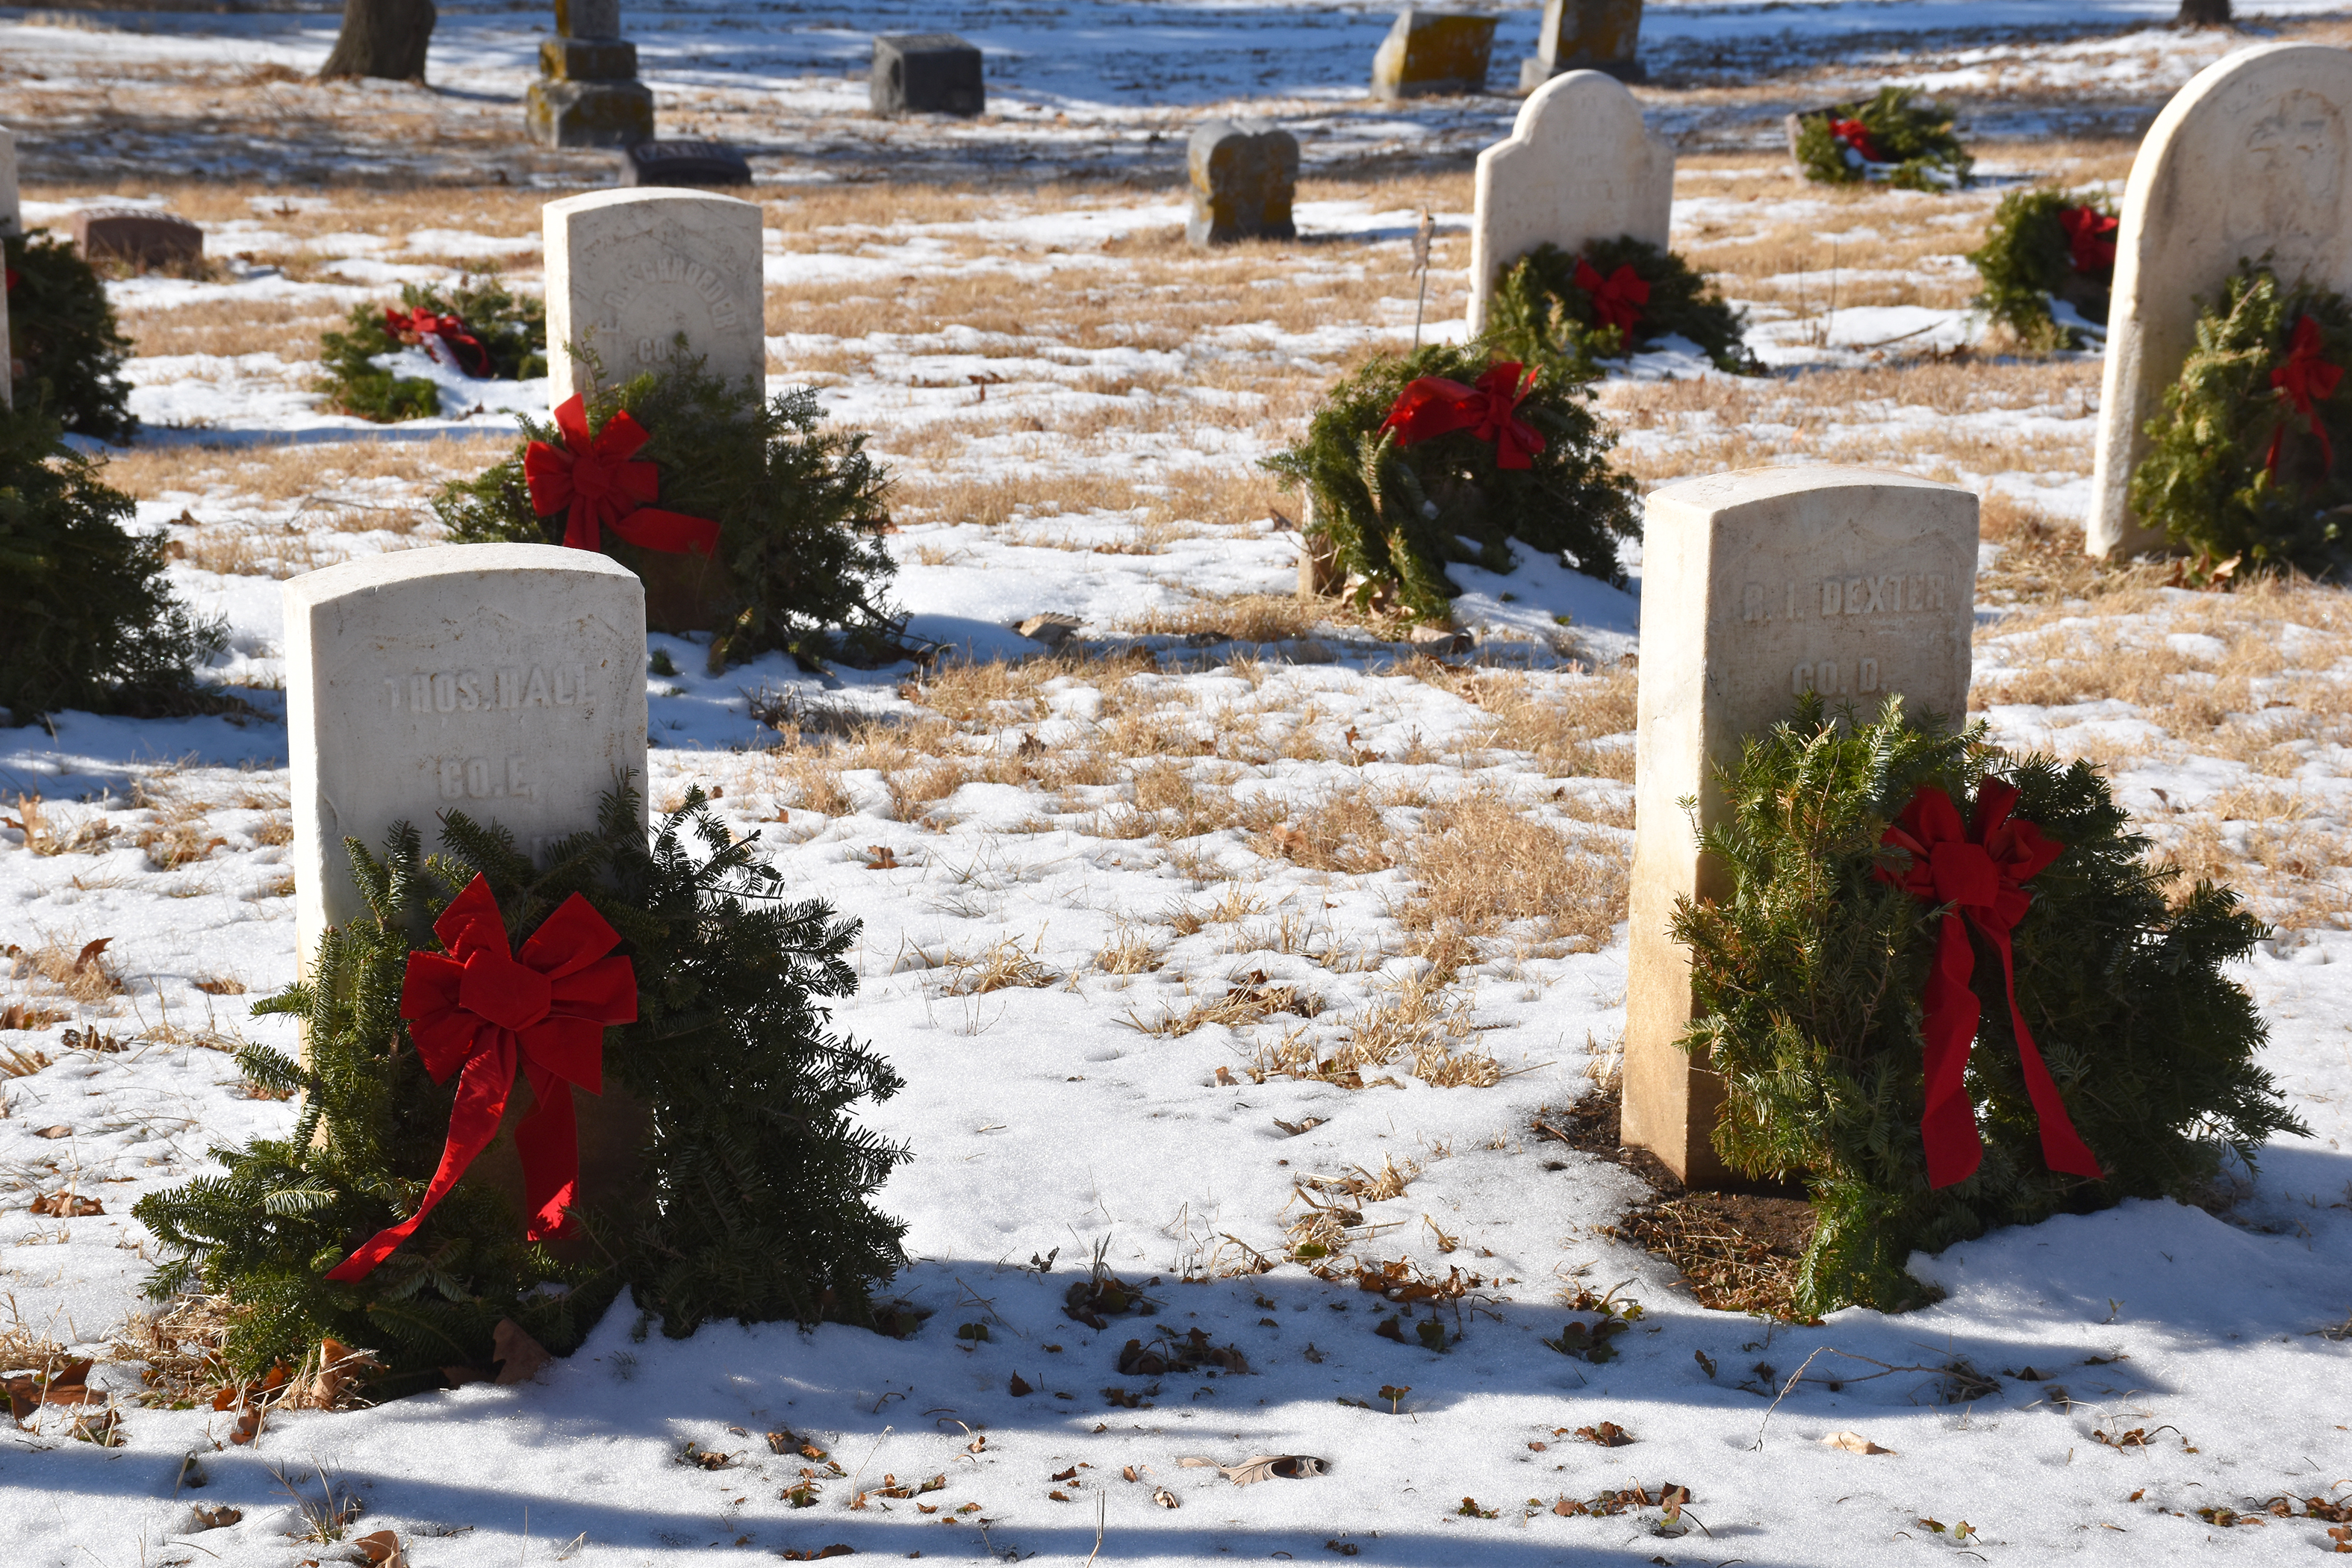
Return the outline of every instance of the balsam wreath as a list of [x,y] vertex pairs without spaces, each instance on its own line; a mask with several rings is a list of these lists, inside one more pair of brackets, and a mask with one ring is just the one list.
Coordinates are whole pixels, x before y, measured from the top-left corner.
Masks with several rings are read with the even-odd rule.
[[71,244],[47,234],[0,237],[0,280],[7,296],[7,343],[0,343],[0,374],[12,377],[15,404],[21,408],[40,405],[71,434],[126,446],[137,433],[137,420],[127,411],[131,388],[121,371],[134,346],[121,331],[101,279]]
[[2103,328],[2108,314],[2120,226],[2114,202],[2105,192],[2040,189],[2009,193],[1995,210],[1981,246],[1967,254],[1984,287],[1973,302],[1991,321],[2007,327],[2028,347],[2037,349],[2081,349],[2091,340],[2084,329],[2055,320],[2053,302],[2061,301],[2087,321]]
[[548,373],[544,301],[534,297],[511,293],[495,275],[465,278],[447,291],[434,286],[404,285],[399,307],[371,303],[353,306],[346,329],[322,333],[320,354],[329,373],[320,384],[336,410],[383,423],[436,416],[441,412],[438,393],[432,381],[403,376],[373,362],[404,347],[422,347],[472,378],[514,381],[544,377]]
[[2352,388],[2344,373],[2352,363],[2352,301],[2310,282],[2283,283],[2264,261],[2241,263],[2217,300],[2200,310],[2194,345],[2165,399],[2165,410],[2147,426],[2153,446],[2131,476],[2128,498],[2133,513],[2193,555],[2200,579],[2248,566],[2287,567],[2317,574],[2341,565],[2352,552]]
[[1893,700],[1871,720],[1829,715],[1809,696],[1790,721],[1748,742],[1738,764],[1720,774],[1728,814],[1699,844],[1728,874],[1724,898],[1678,904],[1672,932],[1691,950],[1697,1016],[1681,1043],[1723,1076],[1727,1094],[1714,1147],[1742,1175],[1803,1182],[1819,1217],[1796,1291],[1801,1309],[1816,1314],[1854,1302],[1891,1310],[1923,1298],[1903,1262],[2001,1226],[2110,1206],[2128,1196],[2199,1198],[2229,1161],[2250,1163],[2273,1133],[2303,1131],[2256,1060],[2267,1032],[2251,997],[2227,973],[2266,931],[2230,891],[2157,864],[2095,768],[2001,752],[1979,724],[1961,733],[1915,725]]
[[[299,1362],[324,1338],[373,1348],[386,1370],[379,1395],[440,1384],[445,1368],[488,1367],[503,1321],[560,1354],[575,1346],[623,1289],[673,1337],[712,1320],[877,1322],[871,1292],[905,1265],[902,1223],[877,1212],[868,1198],[908,1152],[856,1124],[851,1107],[889,1098],[902,1084],[881,1056],[830,1032],[823,999],[852,994],[857,982],[845,959],[859,929],[818,900],[785,901],[781,877],[711,814],[698,788],[647,837],[633,791],[607,795],[599,826],[556,844],[537,868],[504,831],[448,813],[436,856],[405,826],[376,855],[348,840],[353,871],[373,914],[330,931],[311,956],[310,979],[255,1009],[302,1019],[308,1060],[247,1044],[237,1063],[252,1083],[303,1100],[287,1134],[210,1152],[226,1171],[141,1200],[133,1209],[167,1255],[148,1285],[158,1300],[198,1290],[228,1305],[225,1358],[241,1376]],[[551,1098],[577,1081],[645,1109],[643,1141],[614,1195],[582,1210],[563,1186],[564,1161],[532,1157],[550,1149]],[[512,1082],[520,1064],[535,1090],[518,1131],[526,1199],[518,1205],[472,1152],[447,1172],[471,1103]],[[542,979],[485,996],[442,982],[488,947]],[[452,1018],[461,1001],[514,1026],[508,1047],[479,1017]],[[513,1011],[510,993],[537,990],[537,1006]]]
[[1966,187],[1972,182],[1973,159],[1953,131],[1953,121],[1941,105],[1907,89],[1885,86],[1867,101],[1845,103],[1799,117],[1795,153],[1801,169],[1811,181],[1835,184],[1858,184],[1875,179],[1898,187],[1930,191]]
[[1485,343],[1428,345],[1406,356],[1381,355],[1334,387],[1313,416],[1305,439],[1261,465],[1308,494],[1310,547],[1328,552],[1359,605],[1443,622],[1456,587],[1444,574],[1447,563],[1474,563],[1498,573],[1513,570],[1512,539],[1564,560],[1575,570],[1612,582],[1622,580],[1616,541],[1637,534],[1632,480],[1607,466],[1609,440],[1590,406],[1590,387],[1559,359],[1530,367],[1501,358]]
[[[648,623],[657,630],[711,632],[709,663],[712,672],[774,648],[813,663],[828,658],[871,663],[899,656],[898,623],[883,606],[880,591],[896,566],[879,536],[887,524],[888,472],[865,452],[866,435],[825,426],[815,392],[797,387],[768,399],[754,386],[728,384],[688,356],[667,373],[647,373],[618,385],[597,384],[548,424],[520,416],[523,437],[509,457],[475,479],[446,485],[432,504],[457,542],[541,542],[602,550],[646,579]],[[577,465],[584,457],[599,475],[592,490],[555,484],[555,468]]]
[[1744,317],[1677,254],[1630,236],[1592,242],[1575,255],[1547,242],[1503,269],[1489,306],[1486,341],[1504,353],[1529,363],[1561,355],[1587,362],[1629,355],[1673,334],[1695,342],[1717,368],[1735,374],[1761,374],[1763,368],[1744,342]]

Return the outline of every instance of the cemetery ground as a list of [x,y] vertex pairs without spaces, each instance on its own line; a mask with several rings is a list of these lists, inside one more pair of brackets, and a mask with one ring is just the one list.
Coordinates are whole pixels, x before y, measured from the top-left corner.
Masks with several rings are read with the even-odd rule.
[[[372,427],[315,405],[317,336],[354,304],[490,261],[536,280],[540,193],[139,180],[211,231],[205,275],[117,281],[146,439],[107,468],[173,543],[175,585],[233,629],[222,674],[252,713],[136,723],[76,715],[0,737],[0,889],[10,907],[0,1032],[0,1361],[88,1354],[118,1410],[92,1445],[57,1410],[0,1447],[9,1563],[325,1562],[341,1515],[401,1531],[413,1563],[677,1563],[816,1552],[1140,1562],[1352,1554],[1373,1562],[1875,1563],[1930,1552],[2133,1563],[2196,1551],[2269,1562],[2331,1547],[2323,1521],[2273,1516],[2274,1498],[2346,1500],[2352,1112],[2352,961],[2351,601],[2311,584],[2196,594],[2081,557],[2100,366],[2089,355],[2013,361],[1968,347],[1969,249],[2001,187],[1951,197],[1807,189],[1776,155],[1721,153],[1681,160],[1674,244],[1749,310],[1769,378],[1735,381],[1674,353],[1643,356],[1599,395],[1642,485],[1800,455],[1961,481],[1987,497],[1973,700],[2001,743],[2098,761],[2162,856],[2242,889],[2277,933],[2242,971],[2273,1031],[2264,1061],[2309,1127],[2199,1208],[2155,1203],[1993,1234],[1917,1265],[1943,1299],[1913,1313],[1778,1321],[1790,1238],[1770,1205],[1663,1205],[1605,1152],[1632,821],[1633,597],[1528,561],[1507,576],[1458,569],[1471,647],[1416,654],[1389,626],[1293,598],[1297,504],[1258,471],[1334,376],[1413,331],[1412,220],[1439,217],[1427,330],[1459,331],[1469,176],[1413,169],[1305,182],[1298,246],[1186,250],[1179,204],[1113,180],[764,188],[771,380],[812,385],[894,468],[893,596],[949,654],[926,667],[804,673],[775,657],[713,677],[688,639],[654,637],[652,796],[661,807],[700,783],[803,890],[864,921],[859,990],[835,1021],[885,1048],[909,1085],[868,1120],[917,1152],[878,1195],[919,1261],[887,1293],[928,1316],[910,1339],[780,1324],[636,1340],[625,1309],[534,1384],[469,1386],[352,1413],[282,1408],[245,1445],[201,1378],[205,1306],[151,1320],[136,1293],[153,1250],[129,1205],[205,1170],[206,1147],[289,1125],[291,1109],[241,1084],[226,1048],[291,1031],[245,1009],[293,978],[278,585],[318,564],[436,542],[430,490],[505,454],[502,416]],[[1981,143],[1987,174],[2122,181],[2129,141]],[[1097,1330],[1064,1313],[1066,1293],[1097,1263],[1157,1304]],[[1329,1471],[1248,1486],[1180,1459],[1299,1454]],[[1548,1346],[1633,1302],[1642,1308],[1598,1364]],[[29,179],[32,222],[117,187]],[[1044,611],[1078,623],[1053,652],[1006,628]],[[1128,1340],[1199,1370],[1121,1371]],[[1402,1301],[1357,1288],[1357,1267],[1406,1285]]]

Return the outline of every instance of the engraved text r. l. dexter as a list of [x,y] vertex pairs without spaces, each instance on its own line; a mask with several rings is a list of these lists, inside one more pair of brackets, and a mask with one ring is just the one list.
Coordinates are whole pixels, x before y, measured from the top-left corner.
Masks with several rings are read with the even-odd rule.
[[1744,584],[1740,595],[1740,618],[1745,624],[1806,620],[1815,615],[1822,618],[1946,611],[1949,581],[1945,574],[1898,571],[1784,582],[1776,595],[1774,585],[1754,582]]

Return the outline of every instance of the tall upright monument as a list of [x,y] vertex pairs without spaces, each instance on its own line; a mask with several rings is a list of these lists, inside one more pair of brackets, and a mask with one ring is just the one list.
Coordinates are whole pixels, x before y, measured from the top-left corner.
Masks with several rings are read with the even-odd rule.
[[531,141],[551,147],[624,148],[654,139],[654,95],[636,77],[635,44],[619,37],[619,0],[555,0],[556,35],[542,39],[541,48],[541,79],[529,89],[526,125]]

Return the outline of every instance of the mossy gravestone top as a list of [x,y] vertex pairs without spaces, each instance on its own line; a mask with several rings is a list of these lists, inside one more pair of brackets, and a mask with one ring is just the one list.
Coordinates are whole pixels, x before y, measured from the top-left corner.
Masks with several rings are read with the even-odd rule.
[[2158,415],[2193,343],[2200,300],[2213,301],[2239,261],[2267,257],[2283,283],[2306,279],[2341,293],[2352,287],[2352,51],[2310,45],[2268,45],[2238,51],[2196,75],[2164,108],[2137,150],[2123,204],[2112,295],[2087,548],[2094,555],[2127,554],[2163,546],[2164,537],[2140,524],[2126,504],[2131,474],[2150,449],[2146,424]]
[[1683,799],[1697,797],[1701,827],[1713,827],[1725,811],[1713,770],[1738,762],[1742,742],[1791,715],[1796,697],[1812,690],[1863,715],[1899,693],[1909,715],[1962,719],[1968,696],[1979,528],[1977,497],[1963,489],[1897,474],[1823,465],[1745,470],[1680,482],[1654,491],[1646,500],[1640,635],[1636,815],[1623,1071],[1623,1142],[1648,1150],[1692,1186],[1719,1185],[1727,1173],[1708,1142],[1723,1100],[1720,1080],[1675,1043],[1694,1016],[1687,953],[1667,935],[1675,899],[1720,896],[1717,869],[1701,858]]
[[1391,100],[1418,96],[1479,93],[1485,91],[1497,17],[1405,8],[1400,11],[1391,31],[1374,54],[1370,94],[1376,99]]
[[646,751],[644,593],[637,577],[601,552],[532,544],[455,546],[392,553],[342,563],[289,581],[284,594],[298,942],[306,965],[324,931],[366,913],[348,868],[347,836],[377,851],[394,825],[408,821],[434,843],[439,813],[453,809],[509,829],[525,850],[596,825],[599,802],[625,773],[643,797]]
[[1572,253],[1591,242],[1627,235],[1663,247],[1667,244],[1675,158],[1669,143],[1646,130],[1639,103],[1621,82],[1598,71],[1580,70],[1551,79],[1521,106],[1511,136],[1486,149],[1478,158],[1472,230],[1469,329],[1474,337],[1482,331],[1500,272],[1547,241]]
[[595,356],[607,384],[670,367],[682,332],[688,353],[704,358],[708,373],[731,384],[765,379],[761,213],[756,203],[710,193],[655,189],[605,191],[550,203],[542,209],[551,407],[588,387],[590,367],[570,351],[578,347]]

